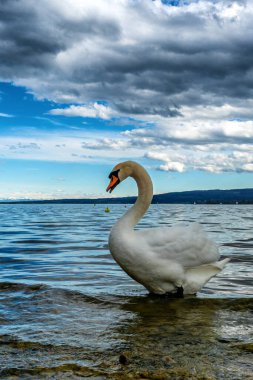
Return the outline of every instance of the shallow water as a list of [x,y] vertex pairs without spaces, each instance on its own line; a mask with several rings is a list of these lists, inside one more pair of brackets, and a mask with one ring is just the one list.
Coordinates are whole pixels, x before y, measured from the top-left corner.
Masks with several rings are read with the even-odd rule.
[[252,372],[253,331],[252,324],[253,298],[252,264],[253,258],[253,206],[243,205],[153,205],[137,228],[144,228],[148,226],[171,225],[178,222],[201,222],[211,238],[219,244],[222,257],[231,257],[231,261],[220,275],[211,280],[196,297],[166,300],[158,297],[150,297],[145,289],[130,278],[115,264],[108,251],[107,240],[111,226],[130,206],[110,205],[111,213],[104,213],[104,205],[0,205],[0,249],[1,271],[0,294],[0,377],[6,379],[79,379],[87,377],[94,379],[221,379],[253,379]]

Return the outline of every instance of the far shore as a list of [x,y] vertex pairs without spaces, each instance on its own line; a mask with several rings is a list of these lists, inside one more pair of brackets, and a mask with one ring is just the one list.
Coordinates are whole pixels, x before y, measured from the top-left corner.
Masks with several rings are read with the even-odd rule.
[[[198,190],[178,192],[174,192],[154,195],[152,202],[154,204],[241,204],[253,204],[253,188],[247,188],[243,189],[236,189],[222,190],[218,189],[212,190]],[[33,200],[35,199],[0,200],[0,204],[133,204],[136,200],[136,196],[130,196],[126,197],[95,198],[86,198],[74,199],[70,198],[60,199],[47,199]]]

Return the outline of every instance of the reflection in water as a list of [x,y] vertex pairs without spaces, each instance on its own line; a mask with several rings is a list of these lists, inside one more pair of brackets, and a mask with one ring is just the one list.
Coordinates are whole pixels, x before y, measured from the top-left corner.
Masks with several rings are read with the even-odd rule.
[[[182,300],[170,300],[142,298],[131,301],[122,308],[134,311],[135,318],[119,330],[119,336],[124,336],[125,346],[129,356],[129,365],[133,371],[137,368],[145,372],[167,375],[182,376],[198,378],[223,378],[241,378],[242,374],[250,376],[252,369],[251,358],[249,352],[242,355],[241,349],[246,335],[252,333],[252,317],[251,313],[253,304],[251,300],[222,300],[189,298]],[[238,358],[240,362],[240,369],[238,365]]]
[[0,206],[0,229],[1,278],[0,287],[0,377],[4,379],[80,379],[86,377],[94,379],[217,379],[252,379],[252,355],[253,347],[252,324],[253,298],[252,269],[252,234],[253,220],[250,206],[212,206],[154,205],[138,228],[143,228],[147,225],[170,224],[175,221],[202,221],[213,239],[219,243],[223,256],[231,256],[231,262],[223,273],[211,281],[197,296],[183,299],[168,299],[148,296],[146,290],[129,278],[113,261],[107,250],[107,238],[111,225],[125,210],[124,206],[112,205],[110,214],[105,214],[102,207],[65,205],[21,206]]
[[[50,375],[59,378],[82,378],[82,376],[104,376],[101,378],[155,378],[191,379],[229,379],[250,378],[252,367],[252,317],[253,303],[251,298],[237,299],[205,299],[201,298],[169,299],[146,296],[113,296],[93,297],[77,292],[51,288],[43,285],[29,286],[2,284],[1,291],[1,299],[8,299],[8,309],[10,313],[4,313],[1,347],[2,378],[18,374],[25,377],[29,375],[45,378]],[[126,365],[119,364],[120,354],[126,358]]]

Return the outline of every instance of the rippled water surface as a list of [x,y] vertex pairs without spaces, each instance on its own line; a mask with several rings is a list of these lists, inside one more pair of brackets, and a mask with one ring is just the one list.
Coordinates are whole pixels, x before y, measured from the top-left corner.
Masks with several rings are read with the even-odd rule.
[[167,299],[149,296],[144,288],[132,280],[118,267],[109,254],[107,240],[111,226],[130,206],[110,205],[111,213],[104,213],[104,205],[0,205],[0,259],[1,267],[0,302],[0,377],[6,379],[79,379],[83,378],[102,379],[253,379],[252,353],[253,349],[252,321],[253,299],[252,265],[253,261],[253,205],[152,205],[138,228],[196,222],[202,223],[211,238],[219,244],[221,255],[232,259],[223,272],[209,282],[196,297],[181,299]]

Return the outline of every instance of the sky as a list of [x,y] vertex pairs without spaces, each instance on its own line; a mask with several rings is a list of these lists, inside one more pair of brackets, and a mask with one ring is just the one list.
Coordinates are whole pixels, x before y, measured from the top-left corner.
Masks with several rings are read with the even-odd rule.
[[[102,0],[0,0],[0,199],[42,199],[96,197],[107,197],[108,174],[117,163],[130,159],[139,162],[147,169],[153,180],[155,193],[201,189],[224,189],[253,187],[253,16],[253,2],[249,0],[225,1]],[[114,190],[114,196],[136,195],[136,184],[129,179]]]

